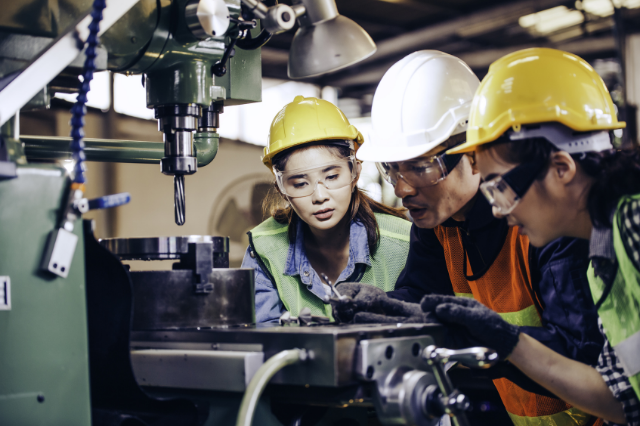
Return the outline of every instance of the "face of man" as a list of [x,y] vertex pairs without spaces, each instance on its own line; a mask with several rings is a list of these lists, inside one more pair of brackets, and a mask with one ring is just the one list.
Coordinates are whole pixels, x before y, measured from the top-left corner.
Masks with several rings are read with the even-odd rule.
[[460,221],[465,219],[464,215],[479,190],[480,176],[473,166],[473,156],[463,155],[457,165],[440,179],[434,182],[433,174],[423,173],[425,161],[434,163],[434,154],[430,152],[420,157],[403,162],[391,163],[397,171],[397,176],[394,187],[396,196],[402,199],[403,206],[408,209],[416,225],[422,228],[434,228],[450,218]]

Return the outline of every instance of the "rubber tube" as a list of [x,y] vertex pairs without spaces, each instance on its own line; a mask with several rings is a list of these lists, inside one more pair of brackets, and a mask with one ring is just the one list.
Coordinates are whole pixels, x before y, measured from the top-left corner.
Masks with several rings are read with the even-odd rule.
[[256,407],[260,397],[271,378],[279,371],[286,366],[297,363],[306,358],[306,351],[298,349],[284,350],[272,357],[259,368],[251,380],[243,397],[235,426],[251,426]]

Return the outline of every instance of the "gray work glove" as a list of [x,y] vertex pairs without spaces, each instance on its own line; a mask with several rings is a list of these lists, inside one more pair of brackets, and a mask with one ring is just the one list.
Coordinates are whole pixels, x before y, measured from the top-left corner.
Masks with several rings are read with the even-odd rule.
[[470,298],[439,295],[425,295],[420,303],[422,310],[429,313],[434,313],[441,322],[448,325],[458,325],[466,329],[472,338],[487,347],[496,350],[501,359],[506,359],[512,352],[518,342],[520,332],[519,327],[508,323],[502,319],[500,315],[475,300]]
[[425,313],[417,303],[409,303],[388,297],[384,291],[372,285],[353,282],[345,282],[338,285],[337,290],[345,299],[332,298],[330,302],[332,306],[333,316],[336,321],[342,323],[438,323],[435,315]]

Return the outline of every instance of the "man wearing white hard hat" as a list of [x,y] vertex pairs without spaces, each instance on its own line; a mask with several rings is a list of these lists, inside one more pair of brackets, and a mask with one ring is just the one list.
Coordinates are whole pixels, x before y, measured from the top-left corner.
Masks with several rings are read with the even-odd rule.
[[[445,151],[464,142],[471,102],[480,81],[465,63],[456,57],[437,51],[420,51],[407,56],[390,68],[381,81],[374,96],[372,112],[373,137],[356,153],[359,160],[375,162],[381,174],[392,185],[413,219],[409,257],[393,292],[387,293],[393,298],[416,303],[426,294],[439,293],[473,298],[497,312],[508,322],[522,326],[521,330],[558,352],[588,364],[596,364],[603,339],[598,332],[596,312],[589,296],[586,272],[588,264],[588,243],[568,238],[558,239],[540,250],[530,246],[528,238],[518,232],[517,227],[509,227],[506,220],[493,218],[491,207],[479,193],[480,178],[473,154],[446,155]],[[505,378],[497,378],[494,383],[513,422],[517,425],[590,425],[602,422],[553,397],[526,390]]]

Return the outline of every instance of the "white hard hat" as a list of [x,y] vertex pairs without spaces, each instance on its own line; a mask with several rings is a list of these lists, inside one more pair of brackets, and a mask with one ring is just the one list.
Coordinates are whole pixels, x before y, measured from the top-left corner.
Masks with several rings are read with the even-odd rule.
[[424,50],[410,54],[392,66],[383,77],[378,86],[374,96],[372,108],[372,131],[370,140],[363,144],[357,154],[357,158],[364,161],[388,162],[403,161],[417,157],[429,151],[443,142],[453,135],[466,131],[471,103],[475,92],[480,83],[477,77],[463,61],[442,51]]

